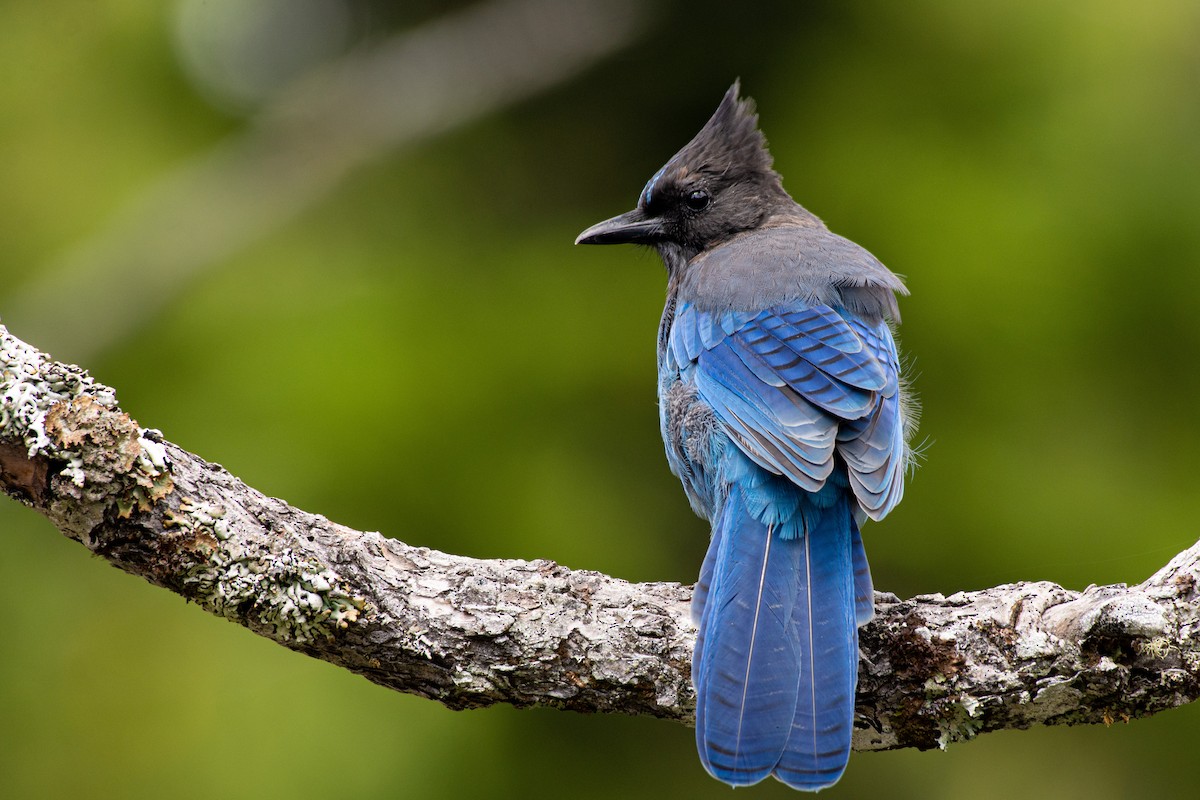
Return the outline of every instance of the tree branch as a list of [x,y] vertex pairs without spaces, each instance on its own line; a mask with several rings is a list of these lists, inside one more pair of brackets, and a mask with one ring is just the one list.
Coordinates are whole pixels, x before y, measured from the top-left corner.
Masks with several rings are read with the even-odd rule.
[[[3,404],[0,408],[0,483],[7,494],[44,514],[59,530],[115,565],[285,646],[351,670],[379,684],[464,709],[499,703],[656,716],[691,723],[694,699],[688,675],[694,630],[687,614],[691,588],[671,583],[634,583],[545,561],[471,559],[407,545],[376,533],[355,531],[261,494],[224,471],[141,427],[119,408],[114,393],[76,367],[55,362],[0,328]],[[1112,723],[1191,702],[1200,694],[1200,542],[1139,586],[1092,587],[1077,593],[1047,582],[1020,583],[948,596],[924,595],[902,601],[892,594],[876,594],[877,617],[863,629],[855,749],[931,748],[993,730],[1044,724]]]

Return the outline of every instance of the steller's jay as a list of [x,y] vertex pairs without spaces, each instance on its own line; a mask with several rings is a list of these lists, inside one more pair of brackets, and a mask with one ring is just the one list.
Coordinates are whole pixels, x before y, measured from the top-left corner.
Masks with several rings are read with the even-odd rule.
[[837,782],[849,758],[858,668],[858,627],[872,618],[874,592],[858,526],[867,518],[880,520],[900,501],[911,452],[907,444],[915,416],[901,372],[891,325],[899,321],[896,294],[908,294],[901,280],[864,249],[832,233],[785,192],[758,126],[752,101],[741,99],[735,82],[703,129],[649,180],[634,210],[592,226],[576,239],[583,244],[635,243],[655,247],[666,265],[669,289],[658,336],[658,391],[661,429],[671,470],[680,478],[694,510],[712,523],[712,537],[693,595],[692,616],[699,628],[692,667],[696,700],[696,738],[701,762],[714,777],[733,785],[754,784],[770,774],[792,787],[814,791]]

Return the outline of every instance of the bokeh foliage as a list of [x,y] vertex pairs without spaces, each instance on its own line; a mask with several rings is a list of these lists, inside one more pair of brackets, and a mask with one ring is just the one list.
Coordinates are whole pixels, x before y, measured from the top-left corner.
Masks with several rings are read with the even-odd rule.
[[[906,595],[1044,578],[1071,586],[1141,580],[1193,540],[1200,377],[1200,6],[1188,0],[1124,3],[835,2],[740,6],[662,1],[647,35],[613,59],[535,100],[372,164],[286,227],[210,269],[125,341],[86,364],[136,418],[269,493],[341,522],[469,556],[544,557],[633,579],[693,580],[706,541],[661,453],[654,402],[653,340],[664,284],[657,258],[631,251],[571,248],[579,229],[632,205],[644,180],[702,124],[734,75],[756,99],[785,184],[801,202],[909,279],[902,334],[924,405],[925,460],[898,511],[865,532],[878,587]],[[695,761],[690,731],[664,722],[497,709],[462,714],[391,692],[263,641],[89,558],[30,511],[0,503],[6,570],[0,589],[7,622],[0,662],[0,797],[726,797]],[[170,37],[171,6],[115,0],[0,3],[0,308],[63,251],[96,231],[153,177],[248,124],[209,105],[180,70]],[[999,733],[937,753],[858,754],[830,797],[1108,797],[1185,795],[1194,784],[1200,711],[1190,707],[1124,726]],[[41,322],[13,330],[35,345]],[[437,15],[436,3],[421,3],[413,18]],[[770,784],[751,791],[781,798],[787,790]],[[381,13],[383,27],[412,21]]]

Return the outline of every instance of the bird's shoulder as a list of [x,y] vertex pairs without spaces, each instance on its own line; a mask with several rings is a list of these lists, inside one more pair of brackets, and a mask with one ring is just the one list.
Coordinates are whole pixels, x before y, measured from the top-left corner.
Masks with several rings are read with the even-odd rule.
[[682,302],[708,312],[763,310],[779,306],[818,305],[841,307],[863,318],[900,320],[895,295],[908,293],[902,281],[866,249],[832,232],[815,220],[771,225],[744,232],[692,258],[680,278],[678,298]]

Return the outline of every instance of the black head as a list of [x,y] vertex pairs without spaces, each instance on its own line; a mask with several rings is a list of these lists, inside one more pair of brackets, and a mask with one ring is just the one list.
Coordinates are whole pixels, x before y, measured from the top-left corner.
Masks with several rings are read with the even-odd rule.
[[739,98],[739,82],[729,88],[715,113],[697,135],[662,167],[645,186],[635,210],[590,227],[577,237],[576,244],[636,243],[656,246],[665,257],[670,254],[688,258],[741,232],[759,227],[771,214],[797,206],[782,188],[780,176],[774,171],[764,136],[759,130],[752,100]]

